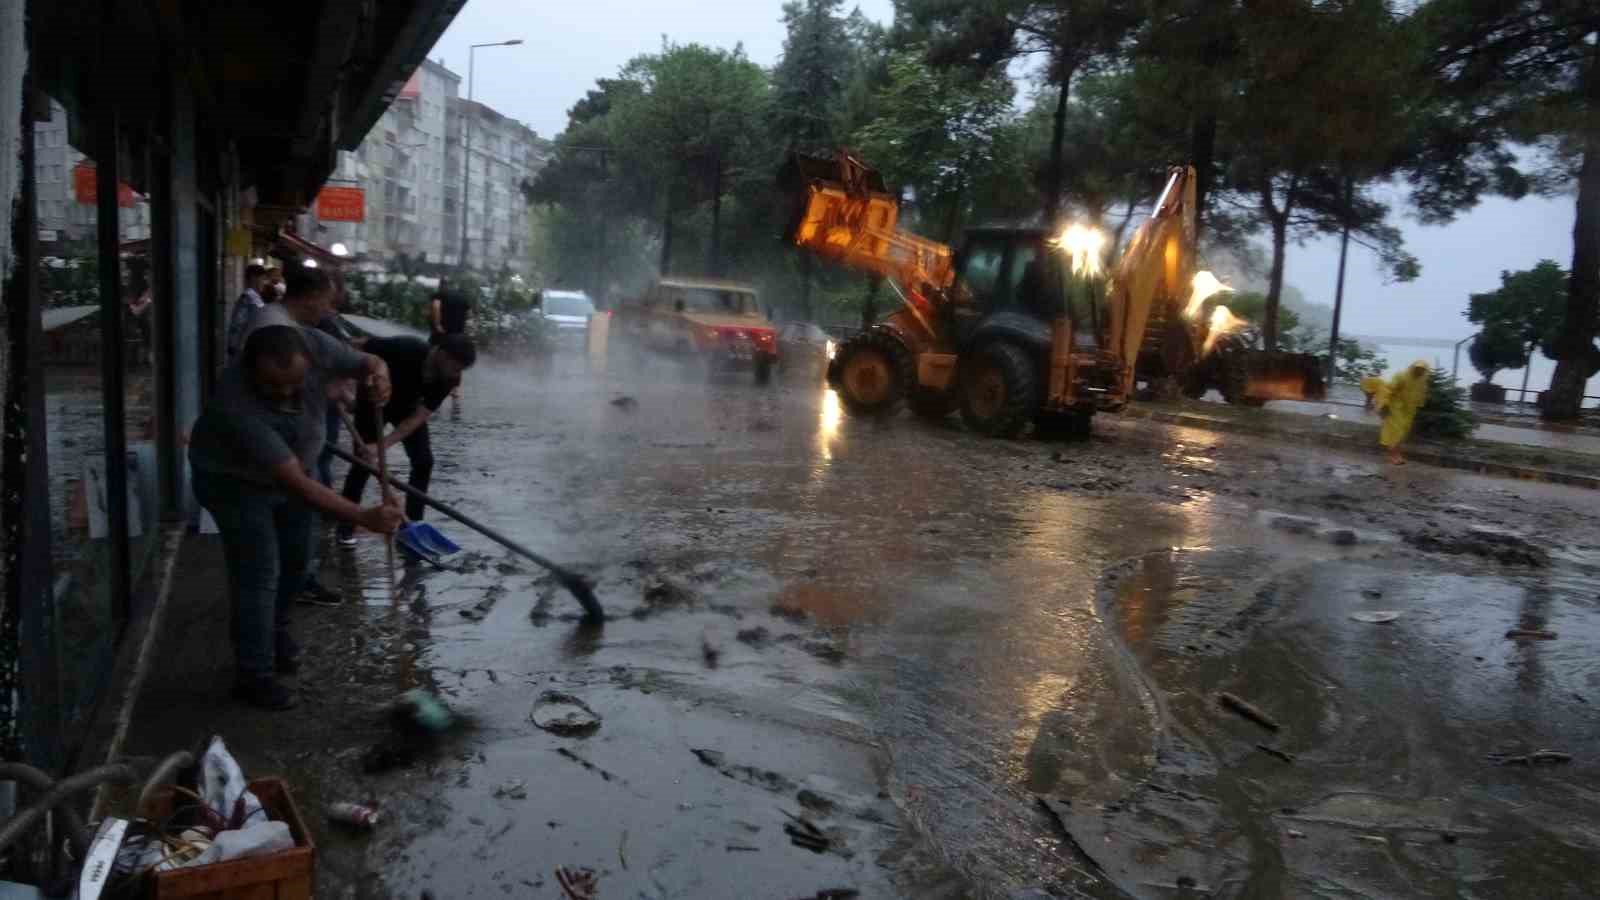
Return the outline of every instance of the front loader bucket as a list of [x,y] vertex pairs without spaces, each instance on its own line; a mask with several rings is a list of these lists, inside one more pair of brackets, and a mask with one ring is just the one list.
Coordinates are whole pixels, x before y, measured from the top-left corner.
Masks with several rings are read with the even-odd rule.
[[1322,400],[1326,395],[1323,360],[1310,354],[1251,350],[1243,352],[1235,364],[1243,366],[1245,372],[1243,396],[1253,401],[1284,400]]
[[881,175],[843,150],[830,158],[795,153],[779,174],[779,184],[786,207],[787,224],[784,239],[823,258],[855,270],[898,281],[908,290],[923,290],[923,284],[938,291],[948,287],[953,279],[953,251],[943,244],[896,230],[898,219],[898,201],[886,188]]

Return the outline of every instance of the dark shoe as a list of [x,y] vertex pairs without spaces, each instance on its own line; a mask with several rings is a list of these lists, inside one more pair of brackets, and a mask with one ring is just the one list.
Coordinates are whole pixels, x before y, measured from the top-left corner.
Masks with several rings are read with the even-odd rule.
[[357,544],[353,528],[345,525],[340,525],[337,530],[336,539],[338,546],[345,548],[354,548]]
[[275,671],[282,675],[295,675],[299,669],[300,646],[290,637],[284,634],[276,638],[275,651]]
[[271,676],[244,677],[235,682],[232,692],[233,698],[262,709],[277,711],[293,708],[296,704],[296,698],[287,688]]
[[345,598],[340,594],[325,587],[313,579],[296,599],[300,603],[326,607],[336,607],[342,605]]

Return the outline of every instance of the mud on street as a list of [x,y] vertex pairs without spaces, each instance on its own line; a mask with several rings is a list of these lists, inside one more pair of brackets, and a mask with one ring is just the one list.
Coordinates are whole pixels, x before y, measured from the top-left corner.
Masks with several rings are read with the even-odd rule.
[[[365,602],[296,612],[308,656],[299,711],[268,718],[219,705],[212,720],[253,770],[288,774],[307,808],[348,799],[376,801],[385,818],[370,834],[331,830],[316,817],[322,897],[563,897],[557,867],[591,880],[597,897],[1593,896],[1600,825],[1595,747],[1600,733],[1597,498],[1580,491],[1504,481],[1103,417],[1087,442],[992,441],[904,416],[890,422],[850,419],[819,383],[788,380],[760,389],[743,376],[707,383],[654,369],[637,378],[585,374],[580,363],[544,375],[505,365],[472,372],[460,415],[437,420],[435,494],[593,578],[610,617],[601,629],[579,626],[577,604],[529,566],[465,529],[431,518],[467,548],[454,571],[408,568],[402,603],[389,603],[379,540],[329,556],[325,576]],[[383,707],[416,686],[437,690],[469,725],[421,749],[395,744]],[[139,715],[181,729],[189,710],[154,708]]]

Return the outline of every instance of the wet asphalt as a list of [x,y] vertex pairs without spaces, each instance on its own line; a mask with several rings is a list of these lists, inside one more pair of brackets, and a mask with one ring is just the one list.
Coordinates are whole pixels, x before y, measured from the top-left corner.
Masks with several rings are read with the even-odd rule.
[[[500,364],[471,372],[462,407],[435,420],[435,494],[593,579],[610,619],[584,628],[575,603],[532,566],[463,527],[428,519],[464,546],[452,572],[408,566],[398,602],[388,596],[380,541],[330,555],[325,577],[362,602],[296,613],[312,662],[293,729],[240,721],[241,743],[307,742],[266,754],[300,784],[320,837],[320,897],[564,897],[557,870],[592,879],[604,898],[929,897],[1154,896],[1594,896],[1600,886],[1588,863],[1600,843],[1596,741],[1600,727],[1597,499],[1584,492],[1501,481],[1142,423],[1102,419],[1087,442],[996,442],[904,416],[888,422],[850,418],[816,377],[794,375],[762,388],[743,375],[704,380],[667,365],[600,374],[571,358],[549,371]],[[414,748],[391,734],[380,707],[418,685],[439,692],[466,724]],[[325,826],[315,808],[348,798],[383,808],[381,827],[357,834]],[[1218,706],[1223,691],[1250,703],[1276,730]],[[363,766],[386,743],[406,750],[370,775]]]

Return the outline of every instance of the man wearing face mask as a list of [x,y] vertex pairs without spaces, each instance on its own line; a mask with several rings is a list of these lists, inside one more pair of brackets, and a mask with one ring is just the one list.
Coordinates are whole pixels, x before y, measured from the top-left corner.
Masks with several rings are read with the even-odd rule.
[[[471,339],[462,334],[438,335],[432,345],[417,337],[396,337],[364,341],[362,349],[386,361],[393,378],[393,397],[383,411],[384,418],[396,428],[382,439],[382,449],[401,443],[410,463],[409,486],[426,494],[434,463],[428,421],[460,382],[462,373],[476,362],[476,349]],[[367,391],[360,392],[354,420],[364,442],[375,445],[379,440],[378,411]],[[353,503],[359,503],[369,476],[365,469],[352,465],[345,480],[343,497]],[[406,504],[407,519],[420,522],[426,510],[422,501],[410,496]],[[346,523],[337,530],[341,546],[355,546],[353,527]]]
[[229,579],[236,668],[235,697],[268,710],[293,707],[294,697],[276,678],[294,672],[297,664],[288,626],[294,596],[302,587],[314,511],[382,533],[393,533],[402,521],[397,505],[363,509],[327,489],[310,474],[323,445],[322,414],[309,415],[324,387],[311,376],[319,364],[331,375],[371,378],[371,364],[364,355],[319,345],[324,335],[293,325],[274,324],[254,329],[245,341],[238,362],[224,370],[212,400],[194,426],[189,449],[196,497],[215,519],[221,533]]

